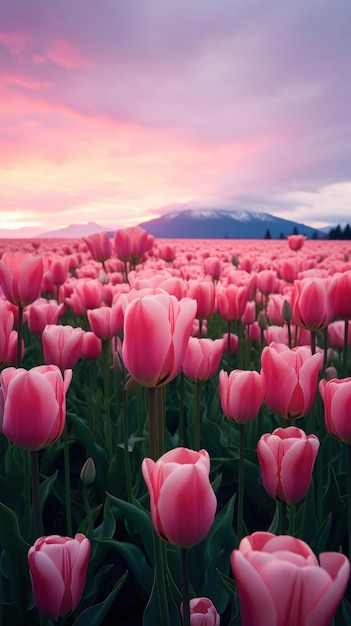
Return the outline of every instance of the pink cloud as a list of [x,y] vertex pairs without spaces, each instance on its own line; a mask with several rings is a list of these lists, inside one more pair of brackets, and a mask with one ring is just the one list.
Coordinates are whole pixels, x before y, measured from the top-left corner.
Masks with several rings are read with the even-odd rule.
[[48,61],[53,63],[65,69],[71,70],[77,68],[89,68],[93,63],[73,45],[69,41],[61,39],[57,39],[45,49],[43,53],[34,55],[33,58],[36,63],[44,63]]

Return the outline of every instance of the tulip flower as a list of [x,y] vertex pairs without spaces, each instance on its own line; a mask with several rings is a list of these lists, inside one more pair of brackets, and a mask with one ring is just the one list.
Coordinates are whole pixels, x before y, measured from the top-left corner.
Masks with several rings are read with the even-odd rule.
[[65,307],[64,303],[58,304],[56,299],[48,300],[41,298],[34,303],[30,305],[28,312],[28,327],[31,333],[41,336],[46,325],[52,324],[56,324],[65,311]]
[[102,287],[101,283],[97,280],[93,279],[88,279],[86,280],[82,279],[76,282],[75,287],[76,292],[80,300],[82,307],[86,310],[99,308],[102,302]]
[[94,360],[98,358],[101,352],[102,347],[100,339],[92,332],[84,331],[81,345],[80,356],[83,360]]
[[5,252],[0,261],[0,285],[7,300],[19,307],[23,307],[33,302],[38,299],[40,295],[43,275],[43,261],[41,257],[37,256],[33,256],[27,253],[17,252],[15,253]]
[[83,241],[85,242],[92,257],[95,261],[103,263],[111,257],[112,251],[112,244],[108,234],[105,230],[100,232],[96,233],[83,237]]
[[72,376],[72,370],[66,370],[62,376],[59,368],[54,365],[36,366],[28,371],[21,368],[7,368],[0,374],[0,407],[3,402],[3,417],[0,429],[6,437],[18,446],[30,450],[38,450],[46,447],[58,439],[63,432],[66,416],[66,395]]
[[317,277],[315,278],[306,278],[295,281],[292,293],[292,302],[293,316],[296,324],[305,328],[311,331],[316,331],[325,327],[332,321],[334,314],[334,296],[336,284],[335,279],[329,278],[325,279]]
[[62,326],[53,324],[45,326],[42,336],[42,343],[44,360],[47,365],[52,364],[58,366],[62,371],[73,368],[77,363],[80,357],[84,331],[79,327],[74,328],[68,325]]
[[209,338],[202,338],[190,337],[188,343],[183,362],[183,371],[186,376],[193,381],[200,382],[207,380],[214,376],[219,366],[223,354],[224,344],[222,339],[213,340]]
[[252,420],[256,417],[264,398],[263,388],[261,376],[257,371],[233,370],[229,374],[222,369],[219,374],[219,392],[221,405],[224,415],[230,419],[240,424],[244,424]]
[[149,491],[152,521],[156,532],[163,539],[174,545],[185,548],[195,545],[205,538],[212,525],[216,511],[217,501],[209,479],[210,459],[207,450],[196,451],[185,448],[175,448],[166,453],[155,462],[150,458],[145,458],[142,463],[142,473]]
[[203,320],[212,316],[216,309],[216,293],[214,283],[210,280],[201,280],[190,279],[188,282],[188,289],[187,296],[193,298],[197,304],[196,319]]
[[8,354],[10,338],[13,329],[14,317],[13,313],[8,311],[6,304],[0,301],[0,367],[6,363],[8,358]]
[[218,287],[216,292],[217,296],[217,304],[219,313],[223,319],[229,322],[240,319],[245,311],[249,295],[249,290],[247,285],[242,285],[230,284],[226,287]]
[[129,303],[125,311],[124,328],[124,338],[122,352],[124,362],[131,376],[142,385],[149,388],[163,385],[169,382],[180,372],[188,342],[192,329],[196,311],[196,302],[189,298],[184,298],[179,301],[173,296],[166,293],[160,293],[155,295],[136,298]]
[[296,251],[302,248],[303,245],[306,239],[306,236],[301,234],[291,234],[293,235],[288,235],[287,239],[289,248],[292,250]]
[[313,468],[320,444],[318,438],[314,435],[308,435],[301,429],[291,426],[291,427],[275,429],[272,434],[264,434],[257,443],[257,451],[263,485],[266,491],[272,498],[282,500],[290,504],[299,501],[305,497],[310,486]]
[[312,354],[310,348],[306,346],[301,346],[290,349],[284,344],[273,342],[263,349],[261,357],[261,373],[266,403],[272,412],[285,419],[295,419],[305,416],[312,408],[317,387],[319,373],[322,363],[323,357],[321,353]]
[[145,230],[137,226],[124,229],[119,229],[115,232],[114,241],[116,256],[125,263],[130,261],[133,265],[142,260],[150,244],[151,243]]
[[39,537],[28,551],[28,562],[34,600],[37,609],[46,617],[54,621],[63,616],[75,610],[81,600],[85,586],[87,569],[90,555],[90,541],[81,533],[77,533],[74,538],[55,535]]
[[319,383],[319,389],[324,405],[324,418],[326,428],[329,434],[347,444],[351,444],[351,422],[350,417],[351,395],[351,377],[341,379],[332,379],[328,381],[322,379]]
[[91,329],[97,337],[104,340],[109,339],[121,332],[123,328],[124,317],[122,309],[119,302],[110,307],[105,306],[87,311],[88,318]]
[[[199,597],[190,599],[190,626],[220,626],[220,617],[216,609],[211,600],[205,597]],[[181,614],[183,618],[183,603],[181,606]]]
[[242,626],[330,626],[336,610],[341,600],[347,585],[350,571],[350,564],[346,556],[338,552],[329,552],[321,553],[318,561],[314,553],[304,541],[285,535],[276,536],[268,532],[256,532],[242,539],[237,550],[233,551],[230,558],[232,571],[238,590]]

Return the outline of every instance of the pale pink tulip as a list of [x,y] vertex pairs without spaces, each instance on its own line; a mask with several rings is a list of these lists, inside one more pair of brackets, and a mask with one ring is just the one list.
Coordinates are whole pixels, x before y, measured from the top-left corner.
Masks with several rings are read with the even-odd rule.
[[27,253],[17,252],[13,253],[9,252],[5,252],[0,261],[0,285],[7,300],[17,306],[23,307],[35,301],[40,296],[43,274],[43,261],[41,257],[37,256],[33,256]]

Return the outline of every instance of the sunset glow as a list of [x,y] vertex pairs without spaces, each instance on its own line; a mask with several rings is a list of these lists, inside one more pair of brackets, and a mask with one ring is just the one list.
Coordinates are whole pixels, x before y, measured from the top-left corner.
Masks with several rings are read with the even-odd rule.
[[88,7],[82,0],[49,5],[42,0],[28,0],[24,8],[22,2],[3,3],[0,9],[0,126],[0,236],[10,229],[28,228],[48,231],[90,221],[113,228],[134,225],[156,217],[172,208],[207,207],[258,210],[318,227],[348,223],[351,197],[349,83],[345,80],[351,44],[345,24],[351,18],[349,6],[338,12],[324,3],[315,20],[314,7],[290,1],[278,10],[273,0],[261,8],[252,2],[224,3],[220,7],[208,1],[162,3],[157,0],[141,0],[136,13],[132,3],[91,2]]

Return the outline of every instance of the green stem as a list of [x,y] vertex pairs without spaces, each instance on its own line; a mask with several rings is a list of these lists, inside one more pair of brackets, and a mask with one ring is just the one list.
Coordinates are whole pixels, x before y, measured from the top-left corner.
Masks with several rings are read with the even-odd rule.
[[21,365],[22,359],[22,350],[23,328],[23,308],[22,306],[18,306],[18,315],[17,336],[17,346],[16,365],[18,369]]
[[160,617],[162,626],[170,626],[170,620],[169,615],[167,594],[165,561],[162,541],[155,531],[153,533],[155,566],[154,573],[157,591]]
[[179,417],[179,446],[184,446],[185,442],[184,436],[185,430],[185,418],[184,395],[184,389],[185,379],[184,374],[182,371],[180,374],[180,391],[179,412],[180,410]]
[[231,356],[230,343],[231,325],[231,321],[228,320],[227,325],[227,370],[228,374],[230,372],[231,364]]
[[181,573],[182,587],[183,609],[183,626],[190,626],[190,613],[189,594],[188,571],[188,548],[181,548]]
[[194,448],[196,451],[200,450],[200,411],[201,389],[201,382],[195,381],[195,391],[194,414]]
[[64,460],[65,482],[65,493],[66,515],[66,519],[67,533],[69,537],[72,537],[72,523],[71,500],[71,496],[70,473],[70,460],[69,453],[68,434],[67,421],[66,421],[63,432],[64,454]]
[[155,388],[148,388],[148,424],[149,446],[149,455],[151,459],[156,460],[157,456],[157,442],[156,419],[156,407]]
[[112,431],[111,425],[110,406],[109,374],[109,340],[102,340],[103,373],[104,389],[105,417],[104,423],[105,425],[105,432],[107,452],[108,456],[108,460],[111,461],[113,456]]
[[38,450],[30,451],[31,469],[32,491],[32,501],[34,521],[34,528],[35,538],[43,536],[43,529],[41,513],[40,506],[40,494],[39,471],[39,459]]
[[244,458],[245,450],[244,446],[245,432],[244,424],[239,424],[239,468],[238,491],[238,497],[237,520],[237,537],[239,544],[243,536],[243,515],[244,493]]
[[157,387],[156,390],[156,416],[157,444],[157,458],[163,455],[165,450],[165,427],[164,404],[164,397],[165,387]]
[[316,352],[316,331],[312,330],[310,331],[311,337],[311,350],[312,354],[315,354]]
[[292,339],[291,330],[291,326],[290,322],[287,322],[288,336],[288,345],[291,350],[292,348]]
[[281,534],[287,534],[287,504],[285,501],[281,501]]
[[132,483],[130,462],[129,447],[128,419],[127,410],[127,393],[123,388],[122,404],[123,402],[123,425],[124,447],[124,461],[128,500],[131,504],[132,500]]
[[296,504],[292,502],[289,506],[289,535],[293,537],[295,537],[296,529],[295,530],[296,514]]
[[87,484],[83,484],[83,501],[85,510],[87,514],[88,522],[88,529],[86,533],[86,535],[91,541],[93,538],[93,522],[91,510],[88,498],[87,488]]

